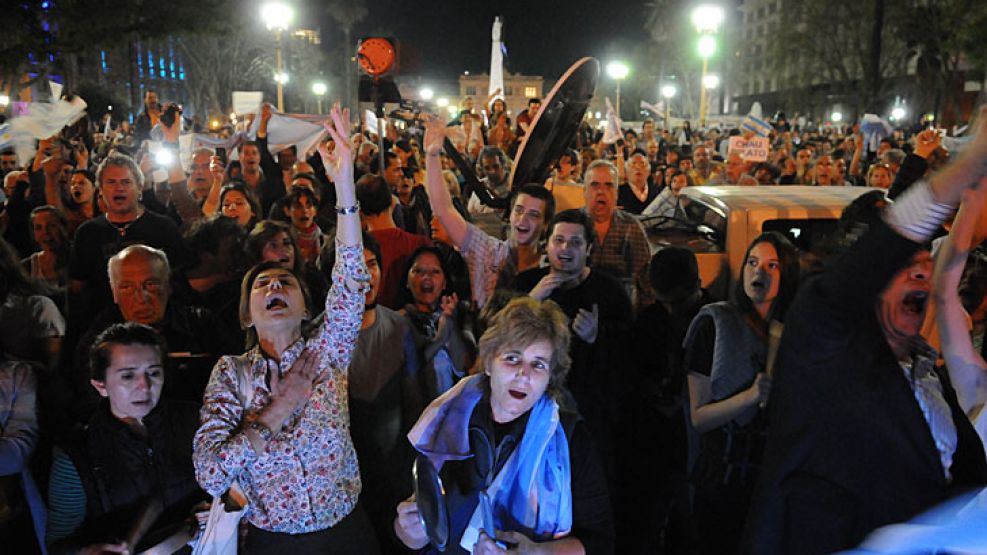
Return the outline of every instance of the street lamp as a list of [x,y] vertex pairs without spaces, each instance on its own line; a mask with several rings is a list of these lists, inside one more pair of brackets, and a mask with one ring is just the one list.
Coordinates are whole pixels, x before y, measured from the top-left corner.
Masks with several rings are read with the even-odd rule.
[[441,97],[437,99],[436,103],[438,107],[443,108],[449,106],[449,99],[445,97]]
[[902,106],[897,106],[891,111],[891,116],[893,120],[899,120],[903,119],[906,115],[906,111]]
[[702,83],[704,89],[716,89],[720,83],[720,79],[717,75],[713,74],[708,74],[703,77]]
[[843,118],[843,114],[842,113],[838,111],[834,111],[833,113],[832,111],[830,118],[832,122],[837,123],[841,122]]
[[627,77],[629,73],[629,67],[624,63],[619,61],[609,62],[606,69],[609,76],[616,81],[616,109],[617,116],[619,119],[620,111],[620,102],[621,98],[620,89],[621,81]]
[[317,99],[317,103],[318,113],[322,115],[323,109],[322,104],[322,100],[328,89],[327,85],[323,82],[314,82],[312,85],[312,92],[316,95]]
[[724,12],[721,7],[713,5],[701,5],[692,11],[692,21],[700,37],[698,45],[698,51],[702,61],[702,73],[701,81],[703,85],[700,89],[700,107],[699,112],[700,128],[705,126],[707,106],[707,88],[715,88],[705,86],[708,69],[708,60],[715,54],[717,45],[715,35],[724,18]]
[[434,90],[429,87],[425,86],[419,90],[419,96],[423,101],[427,101],[431,100],[434,96]]
[[277,101],[279,111],[284,111],[283,88],[288,79],[283,66],[282,39],[283,33],[290,25],[294,17],[294,9],[289,5],[279,2],[271,2],[264,5],[261,10],[261,16],[268,30],[274,30],[276,42],[276,65]]
[[661,89],[661,94],[665,101],[665,129],[671,130],[670,117],[670,106],[672,98],[677,94],[677,88],[671,84],[666,84]]

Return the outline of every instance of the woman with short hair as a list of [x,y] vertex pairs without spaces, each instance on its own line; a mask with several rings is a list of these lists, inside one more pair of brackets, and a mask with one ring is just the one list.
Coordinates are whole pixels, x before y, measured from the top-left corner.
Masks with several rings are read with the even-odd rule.
[[191,460],[191,440],[198,422],[196,406],[160,400],[165,374],[162,360],[166,349],[161,338],[151,327],[129,322],[111,326],[97,337],[90,350],[90,383],[104,399],[81,436],[61,445],[55,452],[49,487],[49,512],[46,542],[50,553],[111,553],[138,552],[138,546],[123,542],[139,514],[153,502],[160,501],[165,511],[151,527],[151,537],[159,541],[184,525],[192,510],[205,496],[196,483]]
[[[613,549],[612,517],[602,467],[584,425],[577,414],[561,410],[558,403],[569,368],[570,323],[556,303],[525,297],[513,300],[497,314],[479,342],[478,374],[463,380],[431,404],[408,436],[414,446],[440,470],[449,517],[449,538],[446,552],[489,554],[505,552],[495,543],[499,540],[516,546],[524,554],[538,548],[555,553],[610,553]],[[394,531],[408,548],[425,549],[428,541],[416,501],[410,499],[398,505]],[[482,531],[481,492],[490,499],[495,538]],[[427,552],[437,552],[434,545]]]

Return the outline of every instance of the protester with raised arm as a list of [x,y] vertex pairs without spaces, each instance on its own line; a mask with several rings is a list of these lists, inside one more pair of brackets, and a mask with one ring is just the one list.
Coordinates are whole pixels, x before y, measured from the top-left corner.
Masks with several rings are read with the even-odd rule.
[[437,117],[429,117],[426,121],[425,147],[426,155],[426,186],[432,211],[446,231],[453,244],[462,252],[469,269],[474,301],[479,309],[486,305],[497,287],[511,287],[518,272],[538,266],[542,253],[538,244],[546,223],[554,215],[554,199],[549,191],[540,185],[525,185],[519,188],[510,208],[510,218],[506,241],[496,239],[466,221],[455,208],[442,175],[441,153],[446,131],[445,121]]
[[362,490],[356,455],[350,435],[347,387],[348,371],[364,311],[364,286],[369,280],[364,258],[349,143],[346,137],[348,111],[340,112],[338,105],[332,110],[332,124],[326,127],[337,143],[333,153],[323,155],[337,190],[336,263],[322,321],[314,332],[306,335],[303,324],[313,312],[306,304],[306,291],[299,276],[275,262],[264,262],[251,269],[243,281],[240,315],[254,346],[242,356],[223,357],[215,368],[205,394],[201,426],[196,435],[194,460],[198,482],[212,495],[222,495],[236,481],[243,489],[249,502],[247,547],[250,553],[376,553],[377,543],[367,518],[356,502]]
[[804,284],[789,311],[777,361],[768,409],[769,434],[761,476],[747,523],[744,551],[751,553],[830,553],[858,545],[869,532],[881,526],[905,521],[963,489],[987,484],[987,465],[982,444],[962,410],[947,375],[935,366],[936,353],[918,336],[931,286],[932,261],[926,245],[970,187],[987,174],[987,109],[981,109],[977,133],[960,156],[938,172],[909,188],[828,270]]

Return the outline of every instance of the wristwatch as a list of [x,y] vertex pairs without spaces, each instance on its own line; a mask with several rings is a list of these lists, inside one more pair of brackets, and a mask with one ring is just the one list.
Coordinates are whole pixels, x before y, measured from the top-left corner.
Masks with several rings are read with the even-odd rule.
[[265,442],[269,442],[273,440],[274,434],[271,429],[262,423],[258,418],[248,424],[248,428],[255,431]]

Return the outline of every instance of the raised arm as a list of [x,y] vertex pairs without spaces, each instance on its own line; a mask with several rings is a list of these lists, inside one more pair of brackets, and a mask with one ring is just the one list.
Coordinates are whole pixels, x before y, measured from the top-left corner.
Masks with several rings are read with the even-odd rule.
[[859,178],[861,175],[861,162],[864,146],[864,135],[858,131],[854,135],[854,143],[855,147],[852,159],[849,168],[849,175],[855,178]]
[[210,189],[201,209],[204,216],[209,217],[215,215],[219,208],[219,199],[221,189],[224,183],[225,175],[225,169],[222,160],[219,156],[213,155],[210,161],[210,173],[212,181]]
[[426,154],[426,189],[432,211],[447,231],[454,245],[461,249],[466,241],[468,226],[467,222],[455,208],[443,177],[440,156],[444,143],[446,128],[445,121],[437,116],[429,116],[425,121],[426,130],[424,140],[424,146]]
[[336,144],[332,154],[327,151],[324,143],[320,143],[319,151],[326,169],[335,184],[337,200],[336,258],[331,279],[331,288],[327,296],[325,307],[324,340],[331,344],[327,350],[333,367],[341,369],[348,367],[356,341],[364,306],[365,288],[369,283],[369,273],[364,262],[361,226],[353,176],[353,164],[348,136],[349,110],[340,110],[338,103],[331,110],[331,122],[324,125]]
[[987,402],[987,364],[974,347],[967,326],[966,316],[957,292],[968,254],[984,237],[975,237],[977,225],[987,200],[987,180],[982,180],[977,188],[967,193],[947,239],[936,257],[936,267],[933,279],[934,289],[933,298],[936,305],[936,317],[939,328],[942,352],[961,407],[966,412]]

